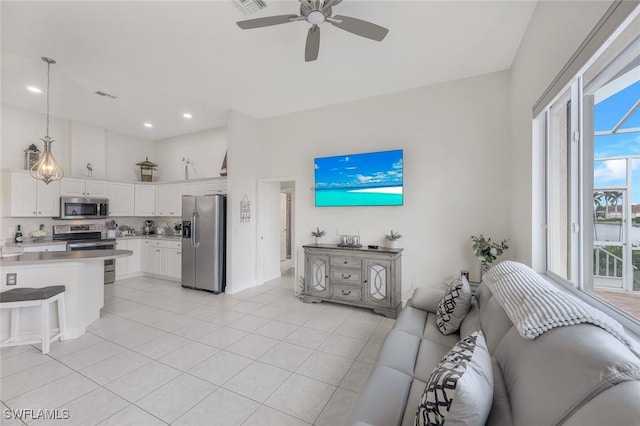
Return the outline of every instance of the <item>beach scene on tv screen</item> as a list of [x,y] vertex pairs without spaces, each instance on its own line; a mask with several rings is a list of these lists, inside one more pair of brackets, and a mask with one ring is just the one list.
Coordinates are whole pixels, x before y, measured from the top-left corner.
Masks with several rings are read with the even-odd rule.
[[403,205],[403,150],[398,150],[386,151],[319,158],[315,158],[315,204],[319,207],[354,206],[392,206]]

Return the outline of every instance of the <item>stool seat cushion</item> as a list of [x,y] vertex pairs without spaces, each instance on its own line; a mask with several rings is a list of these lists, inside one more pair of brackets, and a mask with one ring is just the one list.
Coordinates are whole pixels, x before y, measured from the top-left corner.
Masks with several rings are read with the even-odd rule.
[[36,300],[45,300],[65,291],[65,285],[57,285],[55,286],[51,286],[40,288],[17,288],[0,293],[0,303],[14,302]]

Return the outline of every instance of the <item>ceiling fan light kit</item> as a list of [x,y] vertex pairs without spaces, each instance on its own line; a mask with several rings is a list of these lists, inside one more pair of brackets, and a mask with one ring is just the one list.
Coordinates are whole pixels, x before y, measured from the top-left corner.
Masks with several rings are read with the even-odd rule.
[[251,29],[283,24],[291,22],[305,21],[312,25],[307,34],[307,38],[305,46],[305,61],[309,62],[317,59],[319,50],[320,36],[319,26],[325,22],[329,22],[334,26],[348,32],[370,39],[377,41],[382,41],[388,33],[388,29],[370,22],[346,16],[338,15],[332,17],[332,7],[340,3],[343,0],[299,0],[301,4],[300,7],[300,15],[278,15],[241,21],[236,24],[242,29]]

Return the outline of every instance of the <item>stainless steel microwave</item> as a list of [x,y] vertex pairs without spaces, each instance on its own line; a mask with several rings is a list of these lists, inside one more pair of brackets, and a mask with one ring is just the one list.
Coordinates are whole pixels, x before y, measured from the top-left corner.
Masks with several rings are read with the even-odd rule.
[[108,199],[100,198],[67,197],[66,197],[61,197],[60,202],[60,219],[100,219],[108,217],[109,207]]

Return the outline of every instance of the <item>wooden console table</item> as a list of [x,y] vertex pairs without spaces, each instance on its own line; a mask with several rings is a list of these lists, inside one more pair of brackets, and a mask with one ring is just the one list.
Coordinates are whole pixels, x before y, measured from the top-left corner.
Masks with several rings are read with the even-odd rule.
[[305,274],[303,298],[306,303],[328,301],[373,309],[376,312],[391,318],[396,318],[401,306],[401,257],[402,249],[391,249],[383,248],[375,249],[344,247],[328,244],[303,245],[305,253]]

